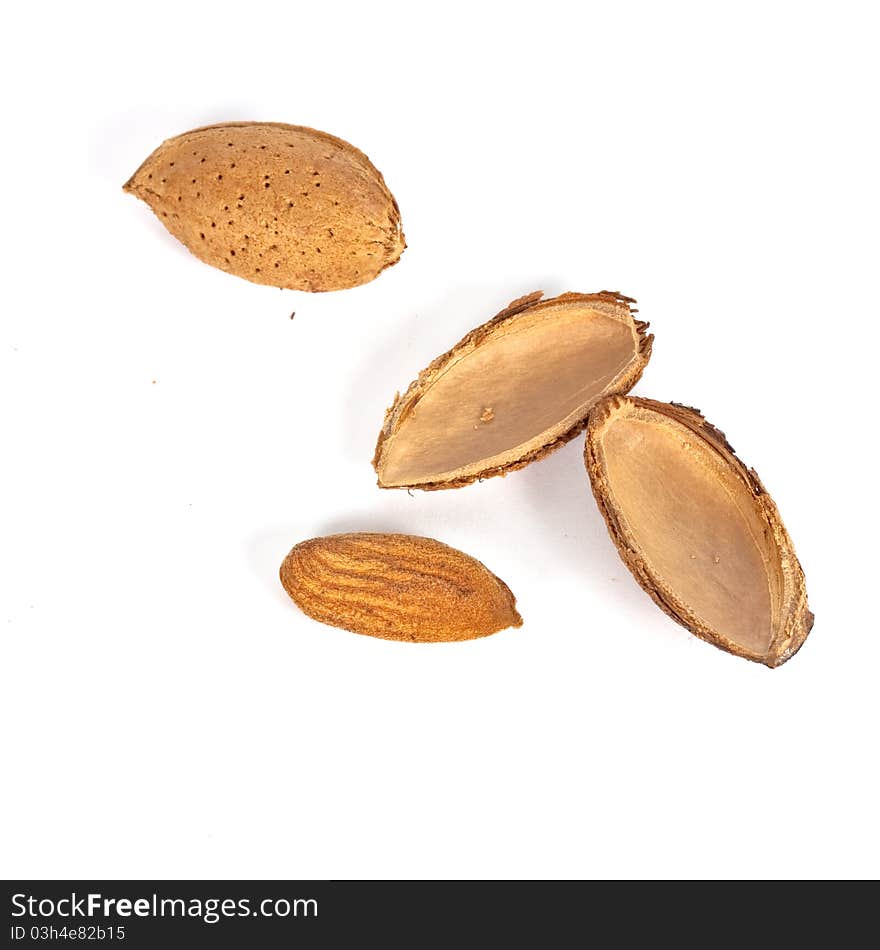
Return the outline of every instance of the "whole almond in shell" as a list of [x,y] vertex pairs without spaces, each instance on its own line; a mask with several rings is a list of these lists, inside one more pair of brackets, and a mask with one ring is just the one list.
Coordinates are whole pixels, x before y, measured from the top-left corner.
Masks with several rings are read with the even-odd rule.
[[281,564],[280,577],[285,590],[304,613],[323,623],[379,638],[419,642],[457,641],[483,637],[508,627],[520,627],[523,621],[515,608],[515,599],[509,588],[476,559],[433,539],[399,534],[352,533],[315,538],[296,545]]
[[777,508],[755,472],[740,463],[723,434],[708,423],[696,409],[639,398],[611,397],[596,406],[591,414],[586,439],[585,459],[594,494],[616,547],[637,581],[666,613],[697,636],[733,654],[776,668],[796,653],[812,628],[813,616],[808,608],[804,575]]
[[309,291],[331,291],[367,283],[398,260],[405,246],[397,204],[379,172],[362,152],[340,138],[312,129],[278,123],[229,123],[196,129],[167,140],[150,155],[123,188],[146,202],[168,230],[202,261],[255,283]]
[[613,292],[569,293],[543,301],[540,291],[515,301],[490,321],[470,332],[455,347],[432,362],[388,410],[373,458],[380,488],[450,489],[518,469],[550,453],[583,430],[590,408],[607,393],[625,393],[636,383],[650,357],[653,336],[646,334],[648,324],[634,319],[633,299]]

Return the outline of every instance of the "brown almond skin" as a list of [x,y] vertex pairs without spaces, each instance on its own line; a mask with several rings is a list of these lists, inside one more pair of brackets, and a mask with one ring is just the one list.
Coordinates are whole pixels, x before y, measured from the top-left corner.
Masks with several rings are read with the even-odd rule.
[[[746,467],[737,456],[722,432],[707,422],[699,410],[676,403],[665,403],[639,397],[611,396],[598,403],[590,413],[585,446],[585,462],[594,496],[618,552],[635,579],[665,613],[696,636],[731,654],[775,668],[794,656],[805,641],[814,623],[814,616],[808,607],[804,574],[776,505],[754,470]],[[702,621],[655,576],[651,566],[637,548],[616,506],[606,478],[599,448],[602,429],[616,412],[627,411],[632,407],[653,411],[679,423],[717,455],[731,474],[744,486],[764,527],[765,538],[774,545],[780,561],[780,619],[766,652],[751,652]]]
[[486,468],[481,471],[429,482],[420,482],[409,485],[388,485],[383,478],[383,469],[390,442],[411,415],[416,412],[420,401],[436,379],[465,354],[481,346],[494,334],[500,330],[514,329],[518,319],[553,308],[558,305],[581,304],[599,309],[612,309],[624,314],[632,321],[636,342],[632,363],[618,380],[612,392],[627,393],[639,380],[651,356],[654,337],[647,332],[649,324],[631,317],[637,312],[634,299],[612,290],[589,294],[570,292],[551,298],[543,299],[543,291],[537,291],[515,300],[490,320],[466,334],[454,347],[431,362],[412,383],[402,396],[399,392],[387,411],[378,438],[372,463],[378,477],[379,488],[411,488],[429,491],[457,488],[491,477],[507,475],[545,457],[577,436],[587,426],[587,412],[563,431],[554,431],[546,440],[532,446],[520,456],[501,465]]
[[433,539],[399,534],[353,533],[314,538],[296,545],[281,564],[280,577],[284,589],[305,614],[323,623],[378,638],[422,643],[466,640],[487,636],[505,628],[522,626],[522,619],[515,608],[515,599],[509,588],[476,559]]
[[169,231],[203,262],[255,283],[307,291],[332,291],[365,284],[398,260],[405,247],[398,206],[380,173],[363,153],[344,140],[310,128],[276,123],[224,123],[192,130],[165,141],[144,162],[123,188],[146,202]]

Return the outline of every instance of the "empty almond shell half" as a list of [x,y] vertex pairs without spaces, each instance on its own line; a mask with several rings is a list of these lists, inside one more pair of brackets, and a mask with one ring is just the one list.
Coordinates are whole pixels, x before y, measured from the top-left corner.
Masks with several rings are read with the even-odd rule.
[[639,378],[650,356],[653,337],[646,334],[647,324],[634,319],[633,300],[614,292],[570,293],[542,301],[540,291],[516,300],[490,321],[469,333],[455,347],[432,362],[387,411],[373,461],[381,488],[419,488],[428,490],[460,487],[474,481],[518,469],[552,452],[583,430],[590,408],[604,395],[628,392]]
[[520,627],[523,622],[515,607],[515,599],[509,588],[476,559],[433,539],[400,534],[354,533],[315,538],[296,545],[281,564],[280,577],[285,590],[304,613],[320,622],[379,638],[418,642],[460,641],[487,636],[508,627]]
[[776,506],[755,473],[741,463],[721,432],[710,425],[696,409],[639,398],[611,397],[596,406],[590,417],[586,441],[585,459],[593,491],[617,550],[637,581],[666,613],[697,636],[733,654],[776,668],[800,649],[812,626],[813,617],[807,605],[804,575]]

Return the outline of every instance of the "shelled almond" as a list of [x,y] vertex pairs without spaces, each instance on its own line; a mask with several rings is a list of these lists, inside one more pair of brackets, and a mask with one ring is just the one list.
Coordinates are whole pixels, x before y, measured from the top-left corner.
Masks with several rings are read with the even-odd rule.
[[418,642],[467,640],[486,636],[508,627],[519,627],[523,622],[515,607],[515,599],[509,588],[476,559],[433,539],[399,534],[350,533],[311,539],[295,546],[282,563],[279,576],[286,591],[305,614],[326,624],[379,638]]

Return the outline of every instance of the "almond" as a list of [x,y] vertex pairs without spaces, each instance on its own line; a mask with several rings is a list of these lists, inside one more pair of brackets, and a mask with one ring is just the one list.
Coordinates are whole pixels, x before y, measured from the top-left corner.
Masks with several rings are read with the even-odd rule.
[[330,291],[367,283],[398,260],[405,246],[397,203],[378,171],[363,153],[340,138],[308,128],[277,123],[242,123],[216,125],[192,130],[164,142],[145,161],[123,188],[146,202],[169,231],[203,262],[256,283],[309,291]]
[[583,430],[590,408],[605,394],[627,392],[639,378],[650,356],[653,337],[646,334],[648,324],[634,319],[633,300],[612,291],[593,294],[569,293],[543,301],[540,291],[514,301],[496,317],[471,332],[446,353],[433,361],[387,411],[373,461],[381,488],[449,489],[518,469],[552,452]]
[[776,668],[796,653],[812,628],[813,614],[808,610],[804,575],[777,508],[755,472],[741,463],[723,434],[708,423],[696,409],[639,398],[611,397],[598,404],[591,414],[586,439],[585,459],[594,494],[616,547],[637,581],[667,614],[697,636],[733,654]]
[[296,545],[281,564],[280,575],[283,587],[304,613],[321,622],[378,638],[420,642],[454,641],[484,637],[505,628],[521,626],[522,620],[515,608],[515,599],[508,587],[476,559],[433,539],[399,534],[350,533],[317,538]]

